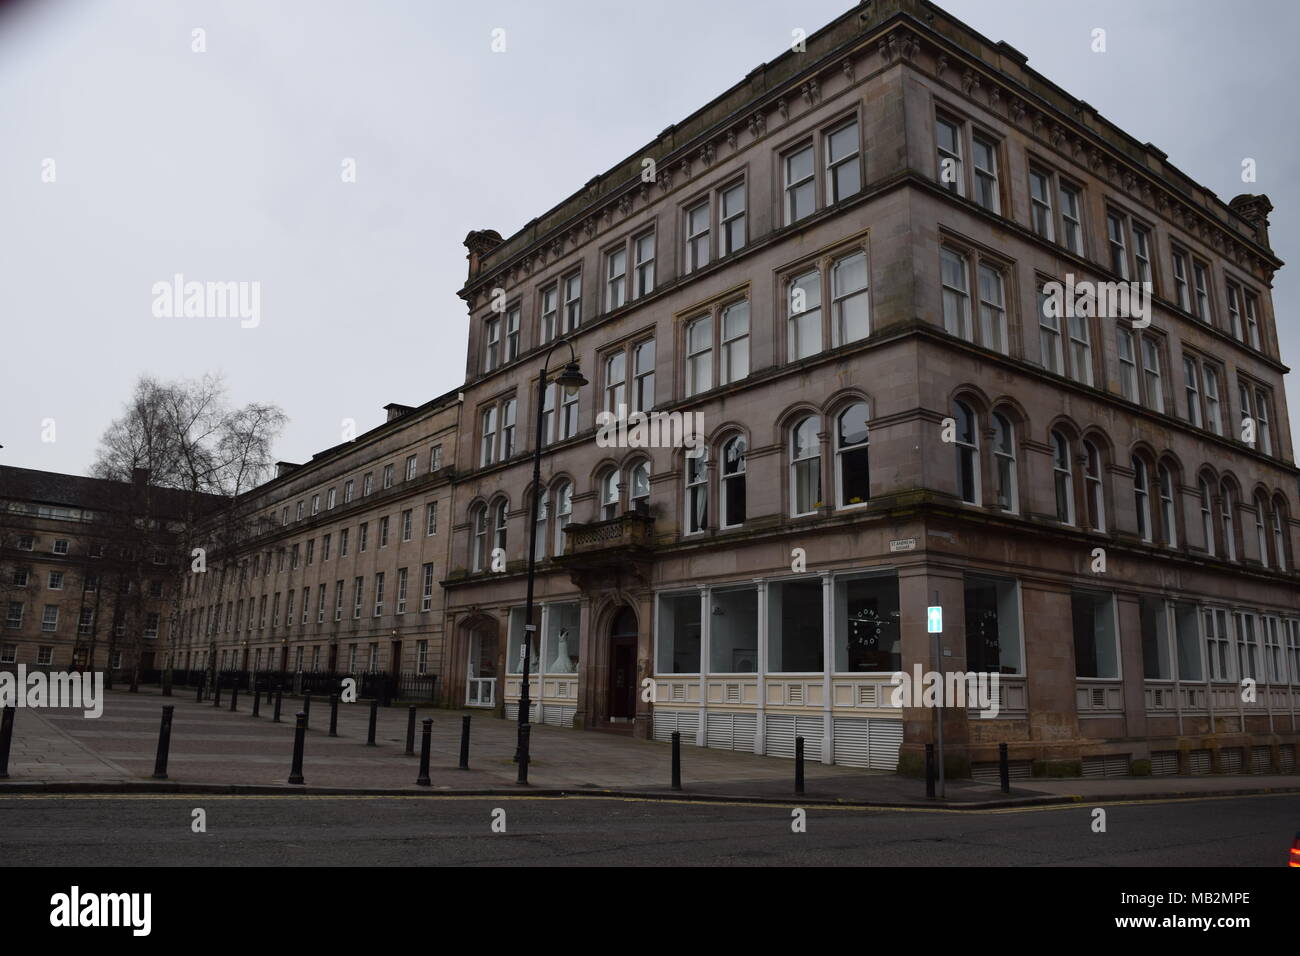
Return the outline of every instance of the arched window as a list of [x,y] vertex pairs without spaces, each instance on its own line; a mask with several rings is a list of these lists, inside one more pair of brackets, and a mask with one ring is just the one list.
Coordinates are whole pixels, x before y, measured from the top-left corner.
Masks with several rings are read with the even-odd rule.
[[1152,541],[1152,532],[1149,494],[1149,478],[1146,464],[1142,459],[1135,456],[1131,459],[1134,472],[1134,487],[1137,528],[1139,535],[1143,541]]
[[474,509],[473,524],[473,533],[471,563],[472,571],[483,571],[487,539],[487,510],[485,505],[481,504]]
[[1202,477],[1199,482],[1201,521],[1206,552],[1213,557],[1216,553],[1215,534],[1213,522],[1212,494],[1210,483],[1206,478]]
[[1177,547],[1177,527],[1173,477],[1169,468],[1163,464],[1158,467],[1157,477],[1160,500],[1161,532],[1164,544],[1171,548]]
[[847,407],[838,415],[835,433],[836,468],[840,507],[862,504],[869,500],[869,433],[867,425],[869,410],[866,402],[857,402]]
[[494,513],[494,538],[493,545],[494,549],[500,549],[504,552],[507,541],[507,503],[503,500],[496,505]]
[[979,455],[977,422],[975,414],[967,404],[957,400],[952,407],[956,428],[955,440],[956,446],[957,487],[961,501],[979,505],[981,501]]
[[632,511],[640,513],[648,513],[650,488],[650,466],[648,461],[643,460],[636,463],[632,468],[630,474],[630,507]]
[[534,556],[536,561],[543,561],[547,555],[547,544],[548,500],[549,492],[543,488],[536,500]]
[[995,413],[993,419],[995,433],[993,450],[996,464],[998,508],[1010,513],[1018,513],[1018,489],[1016,467],[1014,427],[1003,414]]
[[1089,526],[1093,531],[1106,532],[1106,525],[1101,455],[1094,442],[1084,441],[1086,502]]
[[1231,485],[1225,481],[1221,487],[1221,517],[1224,543],[1225,559],[1232,561],[1237,561],[1237,555],[1234,518],[1235,504]]
[[1266,568],[1270,566],[1269,553],[1269,542],[1265,524],[1266,520],[1267,505],[1263,495],[1255,495],[1255,526],[1261,564]]
[[822,504],[819,435],[821,425],[819,416],[809,416],[799,421],[791,430],[790,458],[791,514],[795,516],[813,513]]
[[[1274,542],[1274,552],[1277,569],[1281,571],[1287,571],[1288,565],[1283,520],[1283,507],[1281,501],[1275,499],[1271,514],[1272,530]],[[1297,673],[1297,680],[1300,680],[1300,673]]]
[[691,534],[701,532],[707,528],[708,478],[706,451],[701,447],[698,454],[693,456],[688,454],[686,458],[686,499],[687,521],[686,533]]
[[1074,524],[1075,520],[1074,491],[1070,445],[1069,441],[1061,431],[1055,429],[1051,434],[1053,453],[1053,466],[1054,488],[1057,520],[1064,524]]
[[744,436],[736,435],[724,444],[722,452],[722,472],[720,492],[721,527],[728,528],[743,525],[746,515],[746,463],[747,444]]
[[610,469],[603,474],[599,482],[600,490],[600,520],[608,520],[616,517],[620,498],[619,476],[617,469]]
[[572,512],[572,493],[573,487],[570,482],[565,481],[556,487],[554,491],[556,506],[555,539],[555,554],[560,555],[564,553],[565,546],[564,531],[570,523]]

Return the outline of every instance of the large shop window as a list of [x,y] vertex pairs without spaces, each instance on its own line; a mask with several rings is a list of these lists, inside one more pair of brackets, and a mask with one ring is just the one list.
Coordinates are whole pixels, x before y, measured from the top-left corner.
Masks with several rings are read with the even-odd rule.
[[710,673],[756,673],[758,668],[758,590],[752,587],[732,590],[713,590],[710,597],[711,609],[709,643]]
[[656,672],[660,674],[681,673],[691,674],[699,672],[701,651],[701,599],[698,591],[685,594],[663,595],[659,599]]
[[1113,595],[1105,592],[1073,591],[1072,596],[1072,613],[1077,677],[1115,679],[1119,678],[1118,649],[1115,622]]
[[899,597],[897,575],[889,574],[858,577],[837,577],[834,582],[835,638],[835,672],[895,672],[901,669],[901,641]]
[[1171,668],[1170,637],[1165,602],[1148,598],[1140,598],[1140,610],[1144,676],[1145,680],[1169,680],[1173,677]]
[[[530,676],[537,674],[541,664],[546,674],[568,674],[577,672],[579,663],[580,629],[579,605],[574,603],[534,607],[534,621],[539,624],[532,641],[529,665]],[[510,610],[507,661],[507,674],[521,674],[521,651],[524,637],[525,607],[515,607]]]
[[769,585],[768,598],[768,671],[775,673],[799,673],[822,672],[824,667],[822,601],[822,582],[818,579],[810,581],[775,582]]
[[1015,581],[971,576],[965,579],[964,594],[966,638],[967,672],[982,673],[1021,674],[1020,616],[1017,585]]

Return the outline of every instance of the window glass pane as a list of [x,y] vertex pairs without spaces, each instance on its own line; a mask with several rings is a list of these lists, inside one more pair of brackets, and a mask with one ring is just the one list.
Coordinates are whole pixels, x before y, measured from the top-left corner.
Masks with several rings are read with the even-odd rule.
[[967,663],[966,671],[1011,674],[1020,674],[1020,636],[1018,590],[1014,581],[973,577],[967,577],[964,590]]
[[756,673],[758,661],[757,641],[758,629],[756,588],[711,591],[710,641],[710,673]]
[[776,673],[797,673],[822,672],[824,664],[822,622],[822,585],[820,580],[807,581],[775,582],[768,588],[768,653],[769,671]]
[[546,674],[571,674],[577,672],[579,661],[580,629],[579,605],[575,603],[548,606],[543,658]]
[[1144,677],[1148,680],[1172,680],[1170,652],[1170,637],[1164,601],[1142,597],[1140,601],[1140,608]]
[[1112,594],[1086,591],[1076,591],[1071,594],[1072,604],[1073,636],[1075,646],[1076,674],[1079,678],[1118,678],[1118,657],[1115,636]]
[[656,672],[660,674],[685,673],[698,673],[700,669],[701,641],[700,594],[693,593],[678,595],[661,595],[658,604]]
[[901,643],[898,581],[895,574],[850,578],[836,578],[834,584],[835,656],[834,669],[838,672],[895,672],[901,668]]
[[1205,679],[1201,658],[1197,611],[1195,605],[1179,603],[1174,606],[1174,620],[1176,632],[1178,664],[1178,679],[1185,681],[1200,681]]

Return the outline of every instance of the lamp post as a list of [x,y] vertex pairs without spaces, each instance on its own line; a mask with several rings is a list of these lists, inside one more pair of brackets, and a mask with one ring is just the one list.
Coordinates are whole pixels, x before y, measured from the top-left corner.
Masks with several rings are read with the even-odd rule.
[[[567,346],[570,352],[570,360],[553,380],[569,395],[574,395],[587,381],[580,370],[572,344],[566,339],[556,340],[546,354],[538,383],[533,459],[532,500],[528,554],[526,602],[522,651],[522,681],[518,723],[520,728],[515,760],[527,759],[528,735],[523,729],[528,724],[531,705],[529,689],[529,668],[533,634],[537,627],[533,624],[536,559],[537,519],[541,505],[540,475],[544,430],[544,412],[549,373],[548,363],[555,349],[561,345]],[[563,404],[557,400],[555,410],[558,418]]]

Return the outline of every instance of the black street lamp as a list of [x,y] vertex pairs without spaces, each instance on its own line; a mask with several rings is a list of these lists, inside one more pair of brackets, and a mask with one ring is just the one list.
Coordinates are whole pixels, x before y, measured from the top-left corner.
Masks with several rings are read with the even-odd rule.
[[[540,473],[544,432],[544,412],[549,373],[548,364],[553,351],[562,344],[570,350],[570,360],[553,380],[570,397],[588,383],[580,370],[573,347],[568,340],[562,339],[556,341],[547,352],[539,378],[536,406],[536,423],[533,456],[532,501],[528,555],[526,603],[522,652],[522,684],[519,711],[519,732],[515,761],[528,759],[528,735],[524,729],[528,724],[531,705],[529,687],[529,668],[533,634],[537,627],[533,624],[536,563],[537,521],[541,505]],[[557,400],[555,410],[558,418],[563,403]]]

